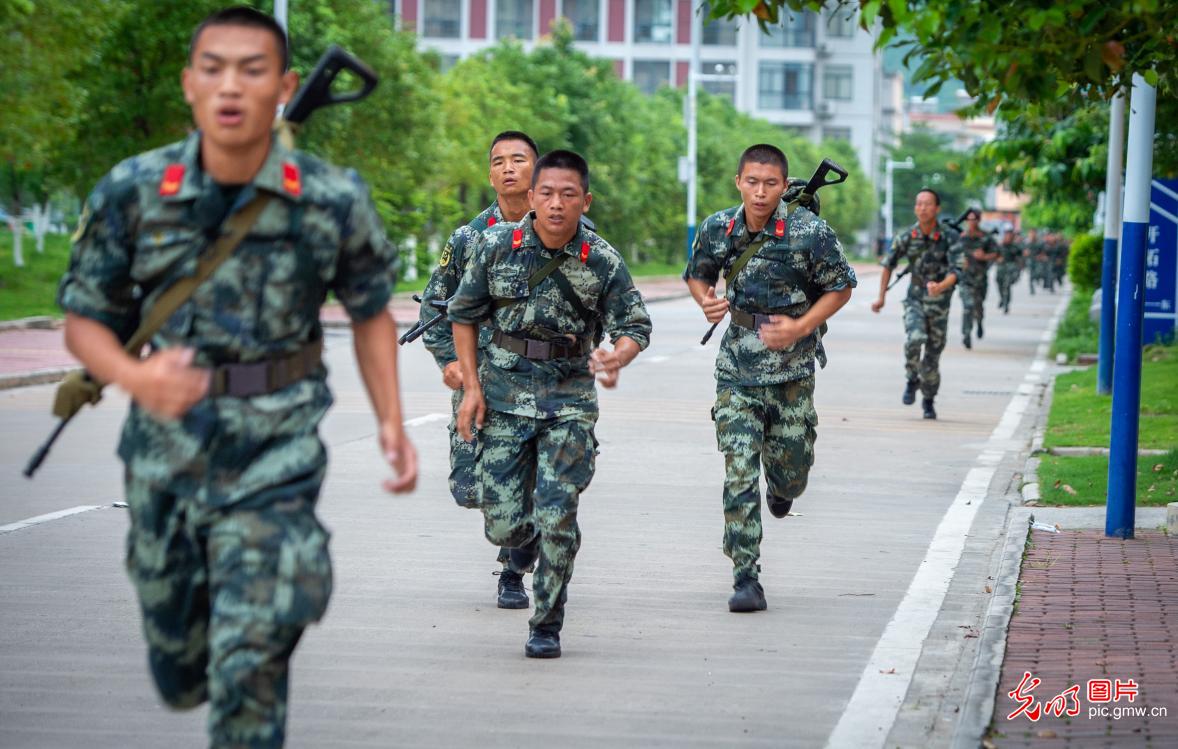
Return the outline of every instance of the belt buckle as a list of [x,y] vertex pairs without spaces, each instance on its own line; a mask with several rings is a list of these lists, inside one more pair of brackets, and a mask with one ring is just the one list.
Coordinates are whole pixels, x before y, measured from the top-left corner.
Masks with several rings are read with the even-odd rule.
[[240,365],[227,368],[227,392],[230,396],[239,397],[245,397],[263,394],[268,391],[267,372],[268,368],[264,365],[252,364],[248,365]]
[[525,357],[529,359],[547,360],[551,358],[552,354],[552,344],[547,341],[541,341],[528,338],[525,341]]

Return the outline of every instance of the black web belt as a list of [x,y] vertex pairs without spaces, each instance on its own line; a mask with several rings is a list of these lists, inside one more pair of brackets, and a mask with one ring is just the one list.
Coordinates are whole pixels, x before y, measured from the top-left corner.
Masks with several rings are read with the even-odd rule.
[[305,345],[294,353],[250,363],[229,363],[218,365],[213,369],[209,395],[214,396],[249,397],[273,393],[306,378],[317,370],[321,363],[323,346],[322,338]]
[[770,315],[764,314],[746,312],[737,308],[733,308],[731,312],[731,317],[732,323],[753,331],[758,331],[760,327],[770,322]]
[[496,328],[492,336],[492,342],[503,349],[531,360],[545,361],[550,360],[575,358],[589,354],[593,347],[593,343],[588,338],[578,338],[567,343],[556,341],[547,341],[529,338],[522,338],[510,335]]

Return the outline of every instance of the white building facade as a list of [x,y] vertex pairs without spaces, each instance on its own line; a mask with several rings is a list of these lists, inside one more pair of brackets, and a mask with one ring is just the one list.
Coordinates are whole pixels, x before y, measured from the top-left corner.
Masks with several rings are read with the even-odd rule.
[[[842,138],[852,144],[864,169],[875,178],[880,156],[881,129],[885,129],[882,67],[879,56],[873,52],[873,36],[858,28],[856,17],[840,12],[795,14],[767,35],[753,21],[704,22],[700,72],[735,76],[732,82],[709,81],[701,84],[706,91],[730,97],[736,108],[817,141]],[[690,32],[695,0],[392,0],[390,10],[400,18],[402,28],[417,32],[419,48],[437,51],[448,65],[510,36],[530,45],[547,32],[555,19],[562,16],[570,20],[577,46],[592,56],[612,60],[619,76],[649,93],[664,85],[685,85],[691,60]]]

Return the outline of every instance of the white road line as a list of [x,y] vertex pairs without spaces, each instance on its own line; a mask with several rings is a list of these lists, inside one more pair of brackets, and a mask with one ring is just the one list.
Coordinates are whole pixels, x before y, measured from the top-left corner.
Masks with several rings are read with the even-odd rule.
[[[1012,398],[943,518],[905,595],[885,629],[860,677],[857,687],[827,743],[830,749],[883,747],[910,685],[926,638],[939,613],[963,551],[969,529],[985,497],[992,478],[1008,449],[1009,441],[1032,401],[1034,388],[1024,384]],[[1064,300],[1058,305],[1039,346],[1030,369],[1036,376],[1045,369],[1048,346],[1064,310]]]
[[75,507],[30,518],[6,525],[0,526],[0,534],[8,533],[32,526],[77,514],[90,511],[101,508],[101,506],[78,506]]
[[450,418],[450,414],[444,413],[432,413],[411,419],[404,422],[404,427],[414,427],[437,421],[448,421]]
[[[0,534],[7,533],[81,513],[101,508],[102,506],[88,505],[71,508],[30,518],[6,525],[0,526]],[[440,413],[433,413],[405,421],[403,426],[412,427],[438,421],[445,421],[450,418],[450,414]]]

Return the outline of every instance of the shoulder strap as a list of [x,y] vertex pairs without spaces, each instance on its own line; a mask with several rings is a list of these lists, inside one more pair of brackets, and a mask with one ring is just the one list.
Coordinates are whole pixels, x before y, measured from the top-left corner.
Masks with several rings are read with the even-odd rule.
[[[528,282],[529,292],[533,291],[541,282],[555,271],[568,255],[564,252],[560,251],[550,260],[529,277]],[[496,309],[524,301],[524,297],[514,299],[498,299],[494,300],[493,305]]]
[[[771,238],[767,225],[762,237],[749,245],[733,264],[730,269],[725,275],[725,282],[726,288],[730,288],[740,272],[754,255]],[[785,236],[788,236],[788,219],[798,205],[797,200],[787,205]]]
[[164,291],[153,306],[150,312],[125,345],[125,350],[135,356],[162,327],[169,317],[182,305],[190,299],[197,289],[235,250],[251,229],[262,211],[272,198],[270,193],[258,191],[254,198],[239,211],[228,218],[221,227],[224,232],[215,242],[210,250],[199,259],[196,274],[181,279]]
[[583,301],[575,291],[565,275],[557,270],[552,274],[552,278],[562,292],[566,299],[586,324],[586,332],[591,335],[595,334],[595,329],[597,322],[597,314],[586,307]]

